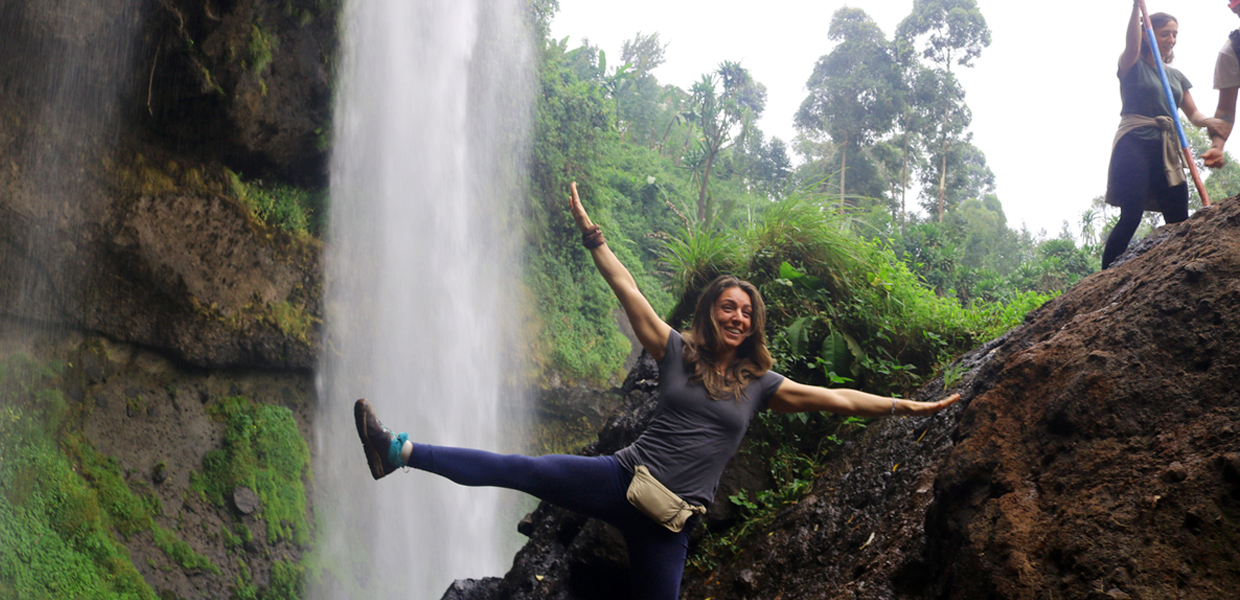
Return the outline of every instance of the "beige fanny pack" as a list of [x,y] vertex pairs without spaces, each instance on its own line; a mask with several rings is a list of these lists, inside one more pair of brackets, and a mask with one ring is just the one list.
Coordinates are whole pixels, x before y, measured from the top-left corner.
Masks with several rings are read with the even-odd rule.
[[635,467],[633,477],[626,493],[628,501],[659,524],[674,532],[680,532],[688,519],[694,514],[705,514],[707,508],[690,504],[668,489],[655,478],[646,467],[640,465]]

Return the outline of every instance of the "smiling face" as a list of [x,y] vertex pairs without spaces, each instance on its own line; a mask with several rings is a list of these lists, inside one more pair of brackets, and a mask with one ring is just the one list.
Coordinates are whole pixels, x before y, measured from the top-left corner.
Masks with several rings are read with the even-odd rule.
[[750,297],[742,288],[735,286],[725,289],[716,300],[712,308],[712,315],[720,333],[719,343],[728,354],[736,351],[750,334],[752,321],[753,307]]
[[1170,57],[1177,40],[1178,34],[1178,23],[1171,19],[1161,26],[1155,28],[1154,32],[1161,56],[1164,61],[1168,61]]

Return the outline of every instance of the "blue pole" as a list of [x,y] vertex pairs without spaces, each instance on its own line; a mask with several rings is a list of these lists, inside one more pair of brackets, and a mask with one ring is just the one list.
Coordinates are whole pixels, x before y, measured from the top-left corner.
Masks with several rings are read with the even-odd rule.
[[1177,134],[1180,140],[1182,150],[1203,205],[1207,207],[1211,205],[1189,147],[1189,143],[1178,115],[1178,111],[1172,90],[1168,80],[1154,30],[1144,0],[1138,0],[1152,56],[1156,56],[1155,61]]

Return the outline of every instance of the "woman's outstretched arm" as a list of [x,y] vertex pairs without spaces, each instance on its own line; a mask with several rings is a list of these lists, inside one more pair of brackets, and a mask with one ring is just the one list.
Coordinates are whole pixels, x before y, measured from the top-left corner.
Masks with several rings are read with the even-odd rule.
[[824,411],[849,416],[872,417],[894,416],[924,416],[934,414],[959,400],[960,394],[954,394],[936,402],[919,402],[880,396],[850,389],[835,389],[806,385],[785,378],[770,401],[771,410],[788,413]]
[[1225,137],[1230,133],[1229,124],[1221,119],[1214,117],[1208,117],[1198,109],[1192,96],[1188,90],[1184,90],[1180,106],[1185,115],[1195,127],[1207,127],[1208,133],[1211,137]]
[[[660,360],[663,355],[671,329],[669,325],[660,319],[648,301],[640,291],[633,277],[608,247],[605,242],[590,250],[595,265],[615,294],[626,313],[637,337],[645,350],[656,360]],[[578,228],[584,235],[594,227],[579,198],[575,181],[571,186],[570,209]]]

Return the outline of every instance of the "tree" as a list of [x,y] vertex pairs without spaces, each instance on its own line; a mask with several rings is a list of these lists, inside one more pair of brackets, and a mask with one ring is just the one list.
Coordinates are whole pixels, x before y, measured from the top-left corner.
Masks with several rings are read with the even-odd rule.
[[921,48],[921,56],[949,72],[953,63],[965,67],[971,67],[972,63],[991,42],[991,34],[984,18],[975,0],[915,0],[912,12],[899,25],[897,31],[899,37]]
[[640,32],[632,39],[624,42],[621,49],[621,62],[628,67],[626,78],[617,85],[615,95],[617,106],[618,127],[624,140],[654,148],[663,132],[662,126],[664,115],[668,109],[664,102],[665,92],[651,71],[664,63],[666,44],[660,43],[657,32],[646,36]]
[[839,42],[829,54],[820,57],[807,83],[809,94],[802,103],[795,117],[795,126],[806,135],[825,134],[836,143],[840,160],[840,197],[847,194],[848,157],[850,152],[856,154],[890,129],[902,101],[900,72],[891,47],[877,24],[861,9],[844,7],[834,13],[828,32],[828,39]]
[[[930,213],[938,212],[938,219],[942,222],[944,210],[956,208],[962,202],[969,199],[980,198],[993,193],[995,181],[993,172],[988,167],[984,153],[970,142],[972,134],[964,134],[956,142],[939,149],[938,164],[939,168],[935,171],[923,171],[923,207]],[[932,197],[924,192],[937,188],[937,193]]]
[[719,155],[754,129],[754,123],[764,110],[766,98],[766,87],[752,79],[748,71],[735,62],[725,61],[712,73],[704,75],[691,89],[692,122],[702,131],[698,146],[686,161],[699,177],[699,190],[697,206],[699,222],[709,225],[715,220],[714,207],[708,192],[708,186],[713,166]]
[[[948,155],[954,145],[959,144],[970,119],[963,92],[952,72],[952,65],[971,67],[973,61],[991,41],[990,32],[975,0],[915,0],[913,10],[898,26],[897,35],[902,55],[908,59],[915,51],[934,65],[934,77],[926,82],[925,91],[936,91],[922,99],[932,102],[923,109],[930,115],[935,130],[931,136],[935,141],[933,152],[939,169],[938,202],[937,207],[938,219],[942,221],[946,202]],[[928,77],[929,73],[917,72],[917,78]]]

